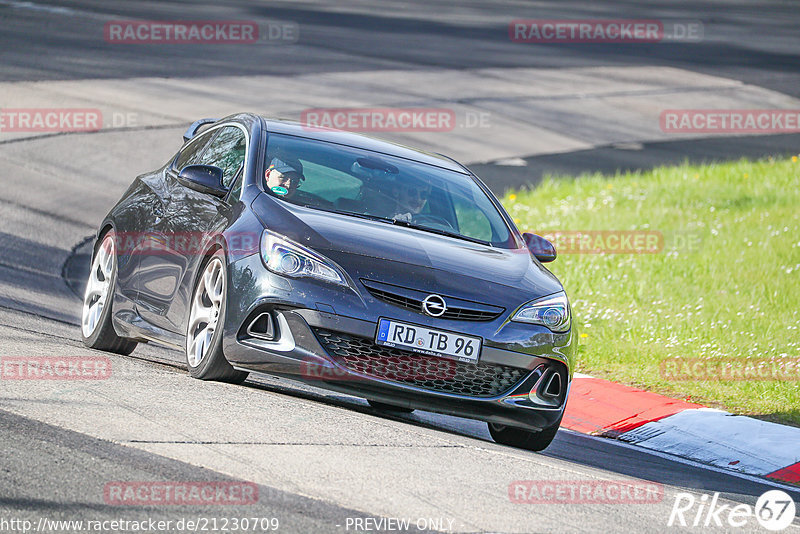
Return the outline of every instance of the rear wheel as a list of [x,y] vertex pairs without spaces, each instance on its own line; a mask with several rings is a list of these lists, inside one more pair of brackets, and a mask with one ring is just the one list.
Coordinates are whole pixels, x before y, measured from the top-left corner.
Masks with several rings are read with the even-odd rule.
[[128,355],[135,349],[137,342],[118,336],[112,324],[112,304],[114,291],[116,283],[117,263],[114,231],[110,230],[103,237],[101,243],[93,257],[82,306],[81,323],[82,338],[84,345],[90,348]]
[[414,410],[410,408],[396,406],[368,399],[368,403],[374,408],[378,410],[384,411],[388,411],[398,413],[412,413]]
[[234,383],[242,383],[248,376],[247,372],[235,370],[226,359],[222,350],[222,328],[225,314],[227,290],[227,281],[224,252],[217,250],[203,266],[201,275],[196,282],[190,306],[190,314],[187,327],[186,344],[186,355],[189,371],[192,377],[203,380],[213,380]]
[[530,431],[515,427],[492,423],[488,423],[489,431],[495,442],[502,444],[534,451],[542,451],[548,447],[555,437],[559,428],[561,421],[560,417],[558,422],[552,426],[539,432]]

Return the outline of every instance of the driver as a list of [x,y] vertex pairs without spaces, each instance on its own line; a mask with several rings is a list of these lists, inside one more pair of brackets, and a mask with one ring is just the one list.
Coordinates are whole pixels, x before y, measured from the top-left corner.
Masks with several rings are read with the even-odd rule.
[[265,172],[265,178],[267,187],[272,193],[285,198],[292,198],[294,195],[300,183],[304,179],[302,163],[296,159],[288,159],[284,160],[274,157]]
[[420,179],[410,179],[402,183],[397,184],[398,191],[397,196],[397,212],[392,218],[398,220],[409,222],[425,208],[431,191],[431,185]]

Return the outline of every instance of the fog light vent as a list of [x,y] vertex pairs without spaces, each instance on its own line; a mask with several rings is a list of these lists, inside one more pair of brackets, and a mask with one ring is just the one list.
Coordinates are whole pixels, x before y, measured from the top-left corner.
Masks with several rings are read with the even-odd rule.
[[557,397],[560,395],[562,386],[561,381],[561,375],[557,372],[552,373],[542,394],[546,397]]
[[274,340],[275,332],[272,317],[268,312],[264,312],[254,318],[248,326],[246,331],[249,336],[260,339],[269,340],[269,341]]

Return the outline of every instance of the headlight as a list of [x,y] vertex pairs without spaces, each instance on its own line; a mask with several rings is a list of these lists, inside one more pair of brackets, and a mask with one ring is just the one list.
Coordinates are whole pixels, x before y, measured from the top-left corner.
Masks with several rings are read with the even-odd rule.
[[265,230],[262,236],[261,247],[261,253],[264,263],[268,269],[276,274],[293,277],[309,277],[341,285],[348,285],[344,276],[338,268],[329,260],[311,250],[277,235]]
[[565,293],[561,292],[526,304],[519,309],[510,320],[514,321],[542,325],[554,332],[565,332],[571,328],[571,318],[569,302]]

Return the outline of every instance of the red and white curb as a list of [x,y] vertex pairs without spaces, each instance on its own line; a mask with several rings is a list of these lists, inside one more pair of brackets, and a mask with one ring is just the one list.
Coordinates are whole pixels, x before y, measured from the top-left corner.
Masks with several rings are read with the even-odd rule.
[[615,438],[635,445],[743,473],[760,476],[800,485],[800,428],[771,423],[710,408],[697,404],[666,397],[639,389],[576,373],[572,383],[562,427],[578,432]]

